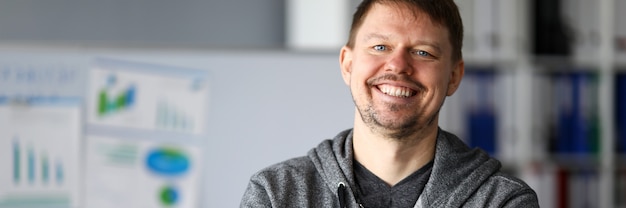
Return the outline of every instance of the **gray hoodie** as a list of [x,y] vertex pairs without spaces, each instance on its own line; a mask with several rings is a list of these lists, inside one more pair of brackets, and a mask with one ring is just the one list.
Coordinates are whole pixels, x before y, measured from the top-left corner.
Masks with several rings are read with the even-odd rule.
[[[352,130],[347,130],[337,135],[333,140],[325,140],[315,148],[309,151],[307,156],[292,159],[266,168],[253,175],[242,199],[240,207],[271,207],[280,208],[323,207],[359,207],[354,194],[355,183],[353,167]],[[499,171],[501,163],[479,149],[471,149],[454,135],[439,129],[433,166],[431,175],[423,191],[414,207],[539,207],[536,193],[521,180],[504,174]]]

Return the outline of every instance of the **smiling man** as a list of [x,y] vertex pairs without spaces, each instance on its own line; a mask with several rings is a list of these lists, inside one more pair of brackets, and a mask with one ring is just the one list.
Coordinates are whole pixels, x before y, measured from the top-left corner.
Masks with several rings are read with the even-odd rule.
[[538,207],[537,194],[521,180],[500,172],[500,163],[480,149],[471,149],[455,136],[437,127],[439,111],[446,97],[455,93],[465,72],[461,51],[463,35],[463,28],[458,9],[452,0],[364,0],[355,12],[348,42],[340,51],[340,66],[343,79],[351,91],[356,108],[353,128],[340,133],[334,139],[324,141],[305,156],[289,160],[269,167],[253,175],[241,203],[241,207],[476,207]]

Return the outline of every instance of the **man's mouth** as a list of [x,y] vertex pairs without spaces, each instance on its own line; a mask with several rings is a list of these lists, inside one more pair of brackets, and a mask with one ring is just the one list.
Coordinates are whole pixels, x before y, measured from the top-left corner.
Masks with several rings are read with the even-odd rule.
[[406,87],[401,87],[389,85],[378,85],[377,88],[383,93],[391,96],[405,98],[413,96],[416,94],[416,91]]

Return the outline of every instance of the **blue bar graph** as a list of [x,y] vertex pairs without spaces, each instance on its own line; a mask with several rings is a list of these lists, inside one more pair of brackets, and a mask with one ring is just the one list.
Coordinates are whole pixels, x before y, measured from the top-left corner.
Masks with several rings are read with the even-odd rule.
[[63,165],[60,160],[57,160],[56,163],[56,179],[57,185],[59,185],[63,184],[64,178],[64,170]]
[[[19,136],[14,136],[12,147],[12,174],[13,184],[17,186],[25,185],[36,186],[46,185],[54,183],[58,186],[62,186],[64,183],[66,175],[64,164],[62,158],[52,155],[45,149],[40,148],[28,142],[21,141]],[[27,142],[27,146],[23,144]]]
[[45,184],[47,184],[49,180],[49,164],[47,156],[47,154],[43,153],[41,159],[41,164],[42,182]]
[[35,158],[34,151],[32,147],[29,147],[28,150],[28,179],[30,183],[30,184],[34,184],[35,180]]
[[156,122],[156,127],[164,129],[180,131],[194,131],[194,124],[192,115],[190,115],[177,108],[173,105],[165,101],[161,101],[157,103]]
[[20,180],[20,145],[17,137],[15,137],[13,143],[13,178],[14,184],[19,184]]

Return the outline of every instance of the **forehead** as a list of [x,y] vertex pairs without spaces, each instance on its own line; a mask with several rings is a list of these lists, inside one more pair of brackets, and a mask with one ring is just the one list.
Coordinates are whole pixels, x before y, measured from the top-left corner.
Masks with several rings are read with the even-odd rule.
[[383,3],[374,3],[370,9],[366,13],[361,26],[357,32],[357,36],[365,30],[367,31],[388,32],[383,30],[395,29],[400,31],[396,32],[411,33],[419,32],[418,33],[428,32],[443,33],[438,35],[444,35],[448,38],[447,29],[442,25],[433,21],[431,17],[419,7],[405,3],[393,2],[385,2]]
[[419,7],[407,3],[393,2],[384,2],[380,3],[374,3],[371,8],[367,11],[363,20],[363,25],[371,25],[372,23],[381,22],[384,24],[409,26],[409,27],[418,25],[424,27],[422,26],[435,27],[442,27],[442,25],[437,23],[433,22],[431,17]]
[[378,2],[373,4],[370,9],[366,12],[365,16],[374,13],[386,13],[391,15],[400,17],[404,18],[408,20],[415,20],[424,16],[429,19],[431,18],[420,8],[418,6],[407,3],[400,2],[386,1],[382,2]]

